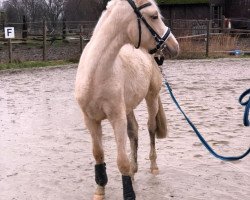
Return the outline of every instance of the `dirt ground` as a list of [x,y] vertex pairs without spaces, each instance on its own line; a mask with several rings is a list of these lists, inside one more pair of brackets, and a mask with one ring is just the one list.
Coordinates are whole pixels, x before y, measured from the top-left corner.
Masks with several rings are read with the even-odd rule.
[[[0,187],[0,200],[90,200],[95,189],[94,168],[95,163],[91,153],[92,149],[89,135],[82,121],[81,113],[74,99],[73,90],[76,71],[76,65],[55,68],[0,72]],[[205,199],[214,200],[248,200],[250,195],[250,156],[236,162],[223,162],[209,154],[187,124],[163,87],[161,95],[169,125],[169,137],[162,140],[157,140],[158,164],[160,171],[159,175],[155,176],[149,173],[149,137],[147,131],[147,113],[144,101],[136,110],[136,115],[140,126],[139,133],[139,170],[135,178],[134,186],[138,200],[182,200],[201,200]],[[250,129],[242,125],[243,109],[238,102],[238,98],[241,93],[250,87],[250,59],[221,59],[217,60],[209,60],[169,61],[165,62],[164,68],[175,94],[181,105],[214,149],[222,155],[239,155],[249,149],[250,139]],[[103,121],[104,144],[109,182],[106,188],[106,200],[122,200],[122,189],[121,177],[116,165],[116,149],[113,133],[109,123]]]

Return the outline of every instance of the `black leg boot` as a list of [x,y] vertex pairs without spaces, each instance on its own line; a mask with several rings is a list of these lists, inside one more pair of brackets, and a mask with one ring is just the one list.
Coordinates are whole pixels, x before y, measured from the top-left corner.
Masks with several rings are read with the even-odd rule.
[[95,180],[98,185],[103,187],[107,184],[108,180],[106,172],[106,163],[102,163],[104,164],[99,164],[95,165]]
[[124,200],[135,200],[136,198],[133,188],[132,183],[131,177],[129,176],[122,176],[123,190],[123,196]]

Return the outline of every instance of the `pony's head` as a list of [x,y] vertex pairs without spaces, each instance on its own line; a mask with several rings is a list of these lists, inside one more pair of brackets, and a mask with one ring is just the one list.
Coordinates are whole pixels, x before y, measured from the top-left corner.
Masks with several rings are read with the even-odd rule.
[[158,7],[154,0],[127,0],[129,7],[129,14],[131,17],[127,27],[127,32],[131,43],[137,48],[142,47],[148,50],[152,54],[160,51],[165,54],[170,54],[170,56],[174,56],[178,55],[179,51],[179,45],[176,39],[169,29],[164,23]]

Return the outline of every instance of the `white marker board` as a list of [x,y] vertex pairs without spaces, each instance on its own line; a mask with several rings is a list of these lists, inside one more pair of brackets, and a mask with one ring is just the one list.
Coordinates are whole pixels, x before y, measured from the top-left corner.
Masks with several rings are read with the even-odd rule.
[[6,27],[4,28],[5,30],[5,39],[10,39],[15,38],[15,34],[14,27]]

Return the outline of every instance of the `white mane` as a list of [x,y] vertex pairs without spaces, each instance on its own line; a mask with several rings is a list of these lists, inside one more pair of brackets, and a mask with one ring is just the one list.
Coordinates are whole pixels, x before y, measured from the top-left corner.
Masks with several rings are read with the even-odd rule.
[[112,0],[110,1],[109,1],[106,7],[106,10],[103,11],[94,30],[93,32],[93,36],[96,32],[98,32],[99,29],[101,24],[103,24],[103,23],[108,17],[111,12],[112,8],[119,2],[124,0]]

